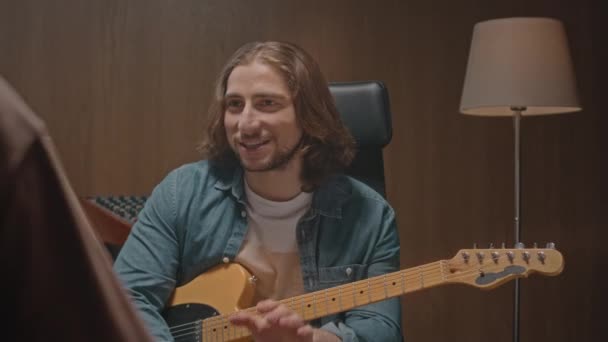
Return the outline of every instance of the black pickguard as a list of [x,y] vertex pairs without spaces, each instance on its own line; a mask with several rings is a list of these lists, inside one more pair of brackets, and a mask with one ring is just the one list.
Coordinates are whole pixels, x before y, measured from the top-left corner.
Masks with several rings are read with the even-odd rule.
[[[204,304],[199,304],[194,303],[190,304],[182,304],[170,307],[163,312],[163,316],[169,327],[171,328],[193,323],[213,316],[219,315],[219,312],[212,307]],[[200,335],[196,334],[190,336],[192,341],[200,341]],[[184,341],[182,338],[180,341]]]

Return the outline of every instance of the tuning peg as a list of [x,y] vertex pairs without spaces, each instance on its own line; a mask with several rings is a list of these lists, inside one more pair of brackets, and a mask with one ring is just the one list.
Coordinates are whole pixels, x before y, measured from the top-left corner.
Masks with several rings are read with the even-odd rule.
[[473,243],[473,249],[477,249],[477,243]]
[[506,253],[508,258],[511,263],[513,263],[514,259],[515,256],[513,251],[509,251]]
[[515,248],[517,249],[521,249],[525,248],[525,247],[524,243],[520,242],[518,242],[515,244]]
[[528,251],[524,251],[523,254],[523,258],[527,264],[528,262],[529,264],[530,257],[530,253]]
[[552,242],[550,242],[546,244],[546,248],[549,249],[555,249],[555,244]]
[[494,251],[492,253],[491,251],[491,256],[493,261],[496,263],[498,263],[498,262],[500,255],[498,252]]
[[546,256],[544,252],[542,251],[540,251],[537,253],[539,261],[543,264],[545,263]]
[[494,248],[494,244],[492,243],[489,244],[489,249],[493,249]]
[[479,263],[482,264],[483,264],[484,254],[483,252],[478,252],[476,253]]
[[506,246],[505,242],[502,242],[501,244],[501,248],[504,249],[506,248]]
[[466,263],[468,263],[470,257],[469,253],[465,252],[462,252],[461,255],[465,262]]
[[536,249],[538,248],[538,245],[535,241],[533,244],[533,248]]

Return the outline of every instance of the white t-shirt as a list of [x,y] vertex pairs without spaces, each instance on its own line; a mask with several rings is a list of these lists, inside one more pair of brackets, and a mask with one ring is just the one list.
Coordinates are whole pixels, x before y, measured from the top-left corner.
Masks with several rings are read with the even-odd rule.
[[295,296],[304,293],[298,249],[295,232],[296,226],[299,220],[309,209],[312,199],[312,193],[302,192],[294,198],[288,201],[279,202],[271,201],[261,197],[252,191],[246,182],[244,182],[247,201],[248,230],[240,250],[236,257],[235,261],[246,267],[257,278],[255,302],[269,298],[278,300]]

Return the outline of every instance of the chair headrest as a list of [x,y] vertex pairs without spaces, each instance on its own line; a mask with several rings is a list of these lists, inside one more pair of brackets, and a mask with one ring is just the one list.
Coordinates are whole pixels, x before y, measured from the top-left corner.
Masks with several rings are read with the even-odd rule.
[[359,147],[378,147],[382,148],[390,142],[392,137],[392,127],[389,98],[387,90],[382,81],[371,81],[343,82],[330,82],[329,87],[330,91],[334,97],[337,108],[345,124],[349,129],[356,141]]

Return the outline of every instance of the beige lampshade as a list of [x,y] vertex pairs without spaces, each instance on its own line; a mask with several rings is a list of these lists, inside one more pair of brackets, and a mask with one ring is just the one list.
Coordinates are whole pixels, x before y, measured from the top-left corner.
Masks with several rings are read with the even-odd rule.
[[578,99],[575,79],[565,29],[560,21],[549,18],[506,18],[480,22],[474,26],[473,34],[459,112],[466,114],[490,116],[513,116],[512,107],[526,107],[521,115],[537,115],[572,112],[581,110]]

